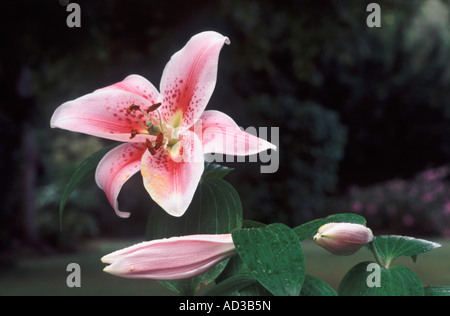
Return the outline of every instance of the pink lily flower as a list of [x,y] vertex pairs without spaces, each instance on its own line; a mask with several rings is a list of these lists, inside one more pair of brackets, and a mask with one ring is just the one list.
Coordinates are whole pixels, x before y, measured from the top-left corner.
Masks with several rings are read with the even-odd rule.
[[226,259],[236,254],[235,248],[232,239],[231,234],[220,234],[216,235],[193,235],[148,241],[144,242],[116,251],[105,256],[101,259],[103,263],[111,264],[105,268],[104,271],[111,274],[127,278],[161,280],[172,280],[189,278],[205,272],[221,261]]
[[276,149],[275,146],[264,140],[240,130],[237,124],[227,115],[218,111],[204,111],[216,84],[218,57],[224,43],[229,44],[229,39],[216,32],[208,31],[193,36],[183,48],[172,56],[163,72],[159,91],[146,79],[138,75],[130,75],[122,81],[63,104],[56,109],[51,119],[51,127],[64,129],[113,140],[124,142],[106,154],[99,164],[95,175],[98,186],[103,189],[111,205],[119,217],[128,217],[130,213],[119,211],[117,198],[123,185],[129,178],[140,170],[143,178],[143,183],[151,198],[168,213],[174,216],[180,216],[184,214],[192,199],[204,169],[204,154],[215,153],[234,155],[250,155],[269,149]]

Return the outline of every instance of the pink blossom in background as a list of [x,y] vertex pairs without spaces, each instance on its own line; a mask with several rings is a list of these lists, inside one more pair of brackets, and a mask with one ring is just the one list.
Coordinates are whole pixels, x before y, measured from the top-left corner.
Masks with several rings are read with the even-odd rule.
[[450,216],[450,200],[448,201],[446,201],[444,205],[444,214],[448,216]]
[[377,205],[374,203],[368,203],[366,206],[366,214],[369,215],[375,215],[378,211]]
[[422,173],[421,177],[427,181],[433,181],[444,178],[449,174],[449,170],[448,167],[444,166],[440,167],[439,168],[426,170],[426,171]]
[[390,216],[394,216],[398,211],[396,206],[394,205],[388,205],[387,210],[387,214]]
[[404,216],[403,214],[402,221],[403,225],[407,227],[412,227],[410,226],[414,225],[415,221],[414,217],[410,214],[405,214]]
[[[204,154],[215,152],[232,155],[250,155],[269,149],[277,149],[271,143],[243,131],[238,126],[230,117],[220,111],[204,111],[215,87],[217,75],[218,59],[222,46],[230,43],[228,38],[216,32],[209,31],[194,35],[181,50],[174,54],[164,69],[161,80],[159,91],[146,79],[138,75],[130,75],[122,81],[63,104],[56,109],[51,119],[51,127],[64,129],[113,140],[124,142],[106,154],[99,164],[95,175],[98,186],[103,189],[111,205],[119,217],[128,217],[130,213],[119,211],[117,198],[124,183],[137,172],[141,171],[144,186],[151,197],[158,204],[169,214],[175,216],[183,215],[191,202],[204,169]],[[233,140],[233,146],[225,146],[224,138]]]
[[431,192],[427,192],[423,194],[422,193],[421,200],[426,203],[433,201],[434,197],[434,194]]
[[445,230],[444,228],[443,235],[445,238],[450,238],[450,228],[446,228]]
[[357,213],[361,213],[363,209],[363,204],[359,201],[354,201],[351,206],[352,211],[356,212]]

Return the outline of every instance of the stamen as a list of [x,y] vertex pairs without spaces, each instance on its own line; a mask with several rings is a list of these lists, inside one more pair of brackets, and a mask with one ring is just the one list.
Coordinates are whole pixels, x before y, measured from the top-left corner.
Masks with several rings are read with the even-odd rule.
[[157,136],[155,143],[154,149],[157,150],[160,148],[163,142],[164,138],[164,134],[160,132]]
[[146,130],[146,127],[141,121],[138,117],[136,113],[134,113],[135,115],[135,117],[140,126],[145,130]]
[[[126,109],[127,114],[131,114],[133,113],[137,121],[144,131],[139,132],[138,130],[132,130],[131,132],[130,139],[132,139],[138,134],[142,133],[146,134],[157,135],[156,144],[155,142],[156,149],[160,148],[163,142],[164,136],[161,132],[165,129],[161,119],[161,115],[157,109],[161,106],[161,101],[150,106],[145,112],[141,110],[140,106],[132,104]],[[144,124],[138,116],[137,111],[141,112],[144,116],[148,117],[149,120]],[[153,111],[157,112],[159,117],[159,121],[148,114]],[[151,149],[147,144],[147,146],[152,154],[156,153],[155,147],[150,143]]]
[[140,133],[136,130],[131,130],[131,134],[129,138],[132,139],[138,134]]
[[146,110],[147,114],[150,112],[152,112],[156,110],[160,107],[162,103],[160,102],[158,103],[156,103],[152,105]]
[[146,139],[146,145],[149,151],[152,155],[155,155],[156,154],[156,150],[155,147],[154,147],[149,139]]
[[140,110],[140,107],[138,105],[132,104],[126,109],[127,114],[131,114],[131,112],[136,110]]

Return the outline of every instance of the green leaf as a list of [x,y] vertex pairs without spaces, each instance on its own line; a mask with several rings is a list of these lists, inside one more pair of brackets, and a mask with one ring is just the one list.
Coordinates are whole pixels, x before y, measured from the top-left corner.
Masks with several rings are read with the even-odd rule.
[[410,237],[393,235],[388,235],[384,236],[378,236],[374,238],[374,243],[380,256],[384,262],[385,267],[389,268],[394,260],[401,256],[411,256],[415,262],[415,260],[418,255],[437,248],[441,246],[440,244],[425,240]]
[[233,277],[239,275],[247,275],[251,273],[242,261],[242,259],[238,256],[232,256],[234,257],[230,258],[226,267],[219,276],[215,279],[216,283],[218,283],[223,281],[231,277]]
[[239,256],[235,256],[230,258],[226,267],[223,271],[215,280],[218,285],[225,281],[231,278],[233,279],[238,278],[241,276],[245,278],[246,277],[250,276],[253,278],[254,282],[245,285],[235,289],[231,292],[223,295],[251,296],[268,296],[273,295],[268,291],[257,281],[255,277],[251,276],[250,271]]
[[228,259],[218,263],[214,267],[207,271],[197,276],[185,279],[165,281],[160,281],[161,284],[165,286],[169,289],[183,296],[193,296],[199,289],[201,284],[207,285],[215,279],[227,265]]
[[185,214],[180,217],[174,217],[168,214],[157,205],[149,214],[146,233],[146,239],[149,240],[179,236],[197,234],[218,234],[229,233],[234,229],[242,226],[242,206],[239,195],[232,185],[220,178],[209,178],[199,184],[192,201]]
[[[216,177],[209,177],[200,183],[190,205],[185,214],[181,217],[174,217],[169,215],[157,205],[149,214],[147,225],[146,238],[148,240],[166,238],[174,236],[180,236],[198,234],[220,234],[229,233],[234,229],[242,226],[242,205],[238,194],[232,185],[220,178]],[[161,283],[181,295],[193,295],[197,290],[201,283],[210,283],[220,274],[227,264],[228,260],[221,262],[207,272],[189,279],[169,281],[162,281]]]
[[267,226],[258,228],[253,228],[237,229],[232,232],[233,240],[238,254],[246,266],[259,283],[274,295],[283,296],[299,296],[305,276],[305,264],[303,252],[299,241],[295,233],[288,227],[282,224],[272,224]]
[[257,283],[257,281],[255,277],[251,275],[245,274],[245,275],[241,274],[239,275],[233,276],[220,282],[207,291],[204,295],[207,296],[227,296],[232,295],[236,293],[240,290]]
[[341,296],[424,296],[424,291],[421,281],[415,273],[409,269],[403,266],[393,266],[389,269],[386,269],[373,262],[361,262],[353,267],[344,277],[339,286],[338,293]]
[[425,296],[450,296],[450,286],[441,286],[437,287],[426,287],[424,288]]
[[251,220],[244,220],[243,223],[242,227],[245,228],[257,228],[266,226],[266,224],[257,221]]
[[337,296],[337,294],[335,290],[329,285],[323,281],[313,276],[307,274],[301,291],[300,296]]
[[256,296],[272,296],[274,295],[270,292],[255,279],[254,283],[240,289],[234,293],[237,296],[251,296],[255,297]]
[[365,218],[359,215],[351,213],[340,213],[342,214],[337,214],[329,216],[324,218],[318,219],[305,223],[293,228],[293,230],[297,235],[300,241],[303,241],[314,237],[320,227],[325,224],[335,222],[341,222],[354,223],[364,225],[366,225],[366,221]]
[[208,179],[211,178],[223,178],[230,172],[235,169],[224,166],[213,163],[209,163],[205,162],[205,168],[202,176],[202,180]]
[[60,225],[62,228],[62,222],[63,212],[66,204],[70,196],[78,186],[83,182],[91,177],[93,177],[98,164],[105,154],[118,145],[120,144],[118,143],[101,149],[91,155],[87,158],[77,167],[66,186],[59,206]]

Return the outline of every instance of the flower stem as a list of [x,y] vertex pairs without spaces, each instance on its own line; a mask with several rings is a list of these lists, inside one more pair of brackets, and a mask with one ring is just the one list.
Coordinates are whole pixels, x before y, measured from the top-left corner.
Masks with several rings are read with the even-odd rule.
[[387,269],[388,267],[387,268],[377,249],[374,242],[372,240],[369,244],[372,252],[373,253],[376,260],[379,265]]

